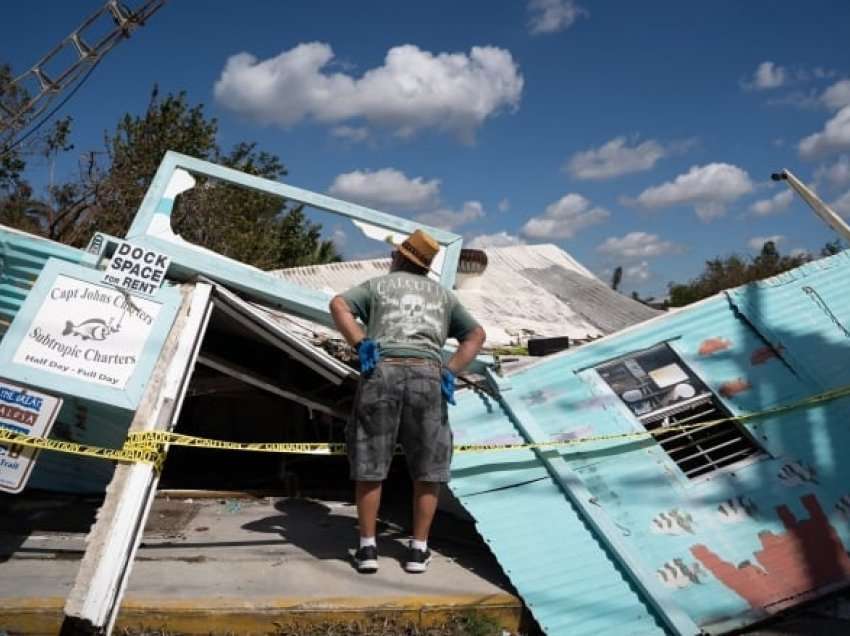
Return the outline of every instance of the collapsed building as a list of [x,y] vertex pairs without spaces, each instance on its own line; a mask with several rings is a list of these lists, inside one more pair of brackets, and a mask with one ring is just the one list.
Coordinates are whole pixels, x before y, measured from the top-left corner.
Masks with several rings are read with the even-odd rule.
[[[580,346],[513,368],[488,355],[477,360],[472,390],[460,391],[450,415],[456,443],[496,449],[455,455],[451,488],[542,629],[548,634],[613,633],[720,633],[744,626],[843,586],[850,580],[847,476],[836,450],[844,443],[849,306],[845,289],[850,259],[844,252],[759,283],[735,289],[679,311],[660,314],[611,290],[567,254],[553,246],[519,246],[488,251],[487,269],[470,274],[459,267],[462,237],[429,227],[442,248],[434,268],[484,325],[495,348],[527,347],[531,338],[566,336]],[[182,240],[170,227],[174,199],[203,175],[249,187],[348,217],[372,239],[399,238],[417,227],[411,221],[169,152],[166,156],[125,239],[99,234],[81,251],[8,229],[0,228],[0,367],[11,396],[46,395],[43,406],[16,401],[14,408],[44,418],[51,403],[58,409],[49,437],[56,441],[119,449],[133,435],[162,431],[236,442],[339,442],[359,374],[320,345],[334,337],[326,307],[330,295],[387,270],[388,260],[377,260],[263,272]],[[31,488],[106,493],[65,608],[66,624],[93,633],[111,629],[157,488],[172,470],[202,488],[217,474],[278,475],[284,481],[292,477],[281,457],[269,455],[227,471],[230,457],[209,461],[211,450],[172,448],[164,475],[151,462],[113,464],[96,457],[44,451],[5,487],[10,492]],[[126,245],[166,258],[140,283],[125,281],[114,255]],[[169,281],[144,295],[157,270]],[[35,435],[35,429],[19,420],[16,432]]]

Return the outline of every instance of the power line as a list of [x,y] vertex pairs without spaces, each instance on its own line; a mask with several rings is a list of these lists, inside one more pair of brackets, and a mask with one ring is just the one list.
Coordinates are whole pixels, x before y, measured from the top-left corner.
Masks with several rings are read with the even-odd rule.
[[64,106],[76,93],[88,79],[103,58],[98,58],[92,65],[86,73],[64,98],[36,124],[18,139],[4,148],[0,156],[4,156],[8,154],[34,134]]
[[[39,92],[19,105],[6,105],[0,99],[0,130],[27,127],[28,121],[34,119],[47,109],[51,101],[79,78],[85,67],[98,61],[122,40],[127,39],[136,28],[140,27],[164,4],[165,0],[148,0],[144,5],[133,11],[123,6],[119,0],[107,0],[103,6],[91,15],[76,29],[43,57],[30,69],[10,82],[11,87],[20,86],[26,81],[34,79],[40,86]],[[55,72],[47,68],[53,60],[59,60],[70,52],[76,60]],[[86,37],[88,32],[97,33],[100,26],[106,26],[106,20],[113,25],[107,34],[93,42],[87,42]]]

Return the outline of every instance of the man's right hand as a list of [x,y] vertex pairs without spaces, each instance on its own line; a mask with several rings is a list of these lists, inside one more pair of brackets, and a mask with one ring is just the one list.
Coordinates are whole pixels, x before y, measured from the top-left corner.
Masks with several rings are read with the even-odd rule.
[[380,354],[377,343],[373,340],[369,338],[363,338],[355,347],[359,357],[361,375],[368,377],[374,370],[380,359]]
[[456,375],[448,368],[443,366],[441,373],[441,391],[447,402],[452,405],[456,404],[454,397]]

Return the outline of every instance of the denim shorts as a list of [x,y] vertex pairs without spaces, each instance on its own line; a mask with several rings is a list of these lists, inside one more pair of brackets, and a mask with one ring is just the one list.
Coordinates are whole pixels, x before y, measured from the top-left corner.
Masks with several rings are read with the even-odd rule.
[[397,442],[402,446],[411,478],[418,481],[437,482],[448,482],[453,448],[453,437],[448,422],[447,404],[441,393],[441,368],[438,362],[418,358],[406,359],[381,360],[369,377],[361,377],[351,418],[348,424],[346,435],[351,478],[360,481],[380,481],[385,480]]

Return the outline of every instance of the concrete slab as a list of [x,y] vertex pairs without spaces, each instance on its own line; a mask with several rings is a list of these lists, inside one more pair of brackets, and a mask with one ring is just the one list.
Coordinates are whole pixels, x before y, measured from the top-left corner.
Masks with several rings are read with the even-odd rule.
[[[441,514],[435,524],[432,546],[436,556],[427,574],[411,575],[402,570],[405,534],[402,511],[389,509],[379,525],[380,570],[375,575],[361,575],[352,567],[351,556],[356,538],[356,511],[351,503],[283,498],[159,498],[156,502],[133,570],[118,622],[119,629],[166,628],[177,633],[275,633],[282,624],[314,634],[317,625],[390,620],[427,627],[472,610],[511,632],[518,629],[522,607],[495,561],[469,524]],[[7,632],[27,634],[56,633],[61,620],[64,599],[72,585],[84,547],[82,532],[63,532],[56,520],[57,499],[47,499],[41,507],[36,503],[11,502],[27,535],[14,533],[14,524],[0,525],[0,627]],[[97,507],[92,501],[88,513],[78,500],[73,522],[76,530]],[[38,525],[38,518],[51,519],[48,530]]]

